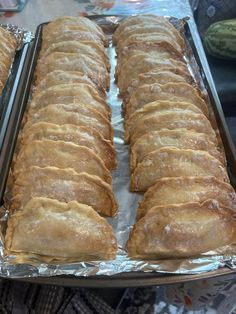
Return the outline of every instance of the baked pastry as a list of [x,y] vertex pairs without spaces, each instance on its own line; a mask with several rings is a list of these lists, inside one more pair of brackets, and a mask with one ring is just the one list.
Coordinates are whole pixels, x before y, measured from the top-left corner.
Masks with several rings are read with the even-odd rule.
[[154,151],[145,156],[143,160],[135,169],[131,177],[131,190],[134,191],[144,192],[159,179],[166,177],[197,176],[213,176],[225,182],[229,182],[228,174],[224,166],[215,158],[206,152],[202,151],[187,149],[181,149],[168,147],[164,147]]
[[105,65],[103,65],[90,57],[86,55],[81,55],[78,53],[72,53],[54,52],[49,55],[40,59],[37,64],[36,73],[37,83],[44,78],[46,74],[58,69],[65,71],[78,71],[83,73],[89,77],[99,88],[101,87],[105,89],[105,90],[109,88],[109,76]]
[[136,142],[136,140],[145,134],[149,133],[151,131],[155,131],[167,128],[171,130],[178,128],[183,128],[194,131],[194,132],[203,133],[207,135],[210,141],[217,144],[217,139],[216,134],[211,125],[208,119],[202,114],[197,114],[193,112],[186,112],[182,111],[172,112],[152,112],[141,119],[137,120],[137,124],[130,130],[130,141],[132,145]]
[[223,164],[225,163],[225,157],[223,153],[216,147],[215,143],[211,142],[207,134],[195,132],[190,130],[184,129],[175,129],[171,130],[167,129],[162,129],[158,131],[152,131],[147,133],[139,138],[131,147],[130,160],[130,164],[131,170],[134,170],[138,163],[142,162],[146,155],[154,151],[163,147],[175,147],[181,149],[185,149],[200,150],[205,151],[217,159]]
[[116,159],[116,155],[115,150],[111,142],[104,139],[99,132],[93,129],[86,126],[79,126],[71,124],[60,125],[43,122],[39,122],[34,124],[21,134],[21,145],[24,145],[26,142],[36,140],[45,140],[45,139],[57,141],[71,142],[81,146],[85,146],[89,148],[103,160],[105,164],[108,169],[115,169],[117,164]]
[[101,28],[98,25],[98,24],[85,17],[79,16],[81,17],[63,16],[52,21],[48,24],[44,26],[43,31],[43,42],[51,44],[50,40],[58,34],[60,34],[65,30],[78,30],[78,32],[83,31],[89,32],[99,38],[102,44],[107,45],[108,43],[107,39]]
[[54,52],[75,53],[77,53],[83,55],[87,55],[103,66],[105,65],[108,71],[110,69],[110,65],[109,60],[104,48],[92,41],[86,41],[80,42],[73,40],[69,41],[65,41],[60,42],[50,45],[48,49],[40,54],[40,58],[45,57],[50,54]]
[[234,190],[230,184],[223,182],[216,178],[211,176],[188,177],[168,177],[157,180],[155,184],[151,187],[148,190],[144,195],[144,199],[139,205],[137,212],[137,220],[138,220],[147,214],[148,211],[152,208],[156,206],[163,206],[171,204],[179,204],[193,202],[203,203],[205,201],[209,199],[214,199],[222,205],[229,208],[236,210],[236,195]]
[[199,108],[205,116],[209,116],[209,112],[207,106],[205,102],[199,95],[195,88],[188,84],[184,83],[168,83],[164,85],[154,84],[148,85],[144,85],[136,89],[132,95],[129,101],[125,106],[125,117],[127,118],[133,113],[137,110],[141,108],[146,104],[153,101],[158,100],[158,101],[163,100],[171,101],[188,102],[193,104]]
[[20,172],[15,181],[11,192],[12,196],[11,203],[11,211],[22,210],[31,199],[37,197],[44,197],[58,200],[59,201],[67,203],[74,200],[92,207],[100,214],[108,216],[113,216],[117,210],[117,204],[110,185],[106,183],[98,177],[84,172],[78,174],[71,168],[62,169],[54,167],[48,167],[42,168],[35,166],[33,166],[28,168],[26,172]]
[[132,114],[129,119],[125,120],[124,124],[125,130],[124,138],[127,143],[129,140],[129,133],[133,131],[137,125],[139,121],[146,118],[150,116],[159,115],[167,113],[172,113],[174,114],[179,112],[182,113],[191,113],[202,114],[201,110],[198,107],[191,103],[186,102],[170,101],[158,101],[158,100],[147,104]]
[[59,125],[68,124],[73,124],[79,126],[85,126],[97,131],[107,140],[112,141],[113,139],[113,133],[114,131],[110,123],[107,119],[102,119],[104,120],[99,122],[98,116],[96,114],[95,110],[93,110],[93,114],[83,114],[79,104],[68,104],[64,105],[60,104],[52,104],[54,105],[49,105],[31,114],[28,118],[27,122],[24,127],[23,132],[27,131],[29,127],[36,123],[41,122],[46,122]]
[[43,167],[52,166],[60,168],[73,168],[77,173],[86,172],[92,175],[96,175],[106,182],[111,183],[111,177],[101,158],[96,155],[92,150],[86,147],[77,145],[72,143],[60,141],[44,140],[40,141],[36,140],[37,141],[30,141],[26,143],[21,148],[16,158],[16,161],[13,168],[13,175],[16,180],[19,172],[26,171],[29,167],[34,166]]
[[5,241],[6,248],[8,253],[21,253],[25,253],[29,255],[36,254],[41,261],[45,259],[46,262],[55,261],[69,261],[105,259],[111,259],[115,258],[117,249],[117,242],[110,225],[89,206],[74,201],[67,203],[60,202],[49,198],[33,198],[27,204],[22,211],[15,212],[8,221],[8,226]]
[[[100,97],[105,98],[105,91],[103,88],[97,89],[97,87],[95,83],[85,74],[81,72],[75,71],[70,71],[54,70],[46,75],[40,82],[38,82],[37,88],[37,92],[43,91],[49,88],[57,85],[72,84],[80,84],[80,83],[89,85],[98,92]],[[106,110],[103,111],[106,116]]]
[[228,208],[220,205],[217,202],[211,201],[202,204],[196,203],[179,204],[179,205],[174,204],[170,205],[158,206],[151,208],[145,216],[136,223],[130,235],[127,245],[128,254],[133,258],[149,258],[153,259],[166,258],[174,258],[195,256],[203,253],[211,255],[213,250],[219,249],[223,250],[223,248],[236,242],[236,229],[235,212]]
[[165,60],[161,59],[157,59],[153,57],[149,57],[147,54],[143,53],[143,54],[134,55],[125,62],[119,73],[117,71],[117,83],[119,90],[121,96],[125,94],[132,81],[137,78],[138,75],[142,73],[146,73],[152,70],[156,70],[160,71],[169,70],[175,73],[180,73],[178,72],[185,73],[188,77],[189,72],[187,67],[185,63],[174,59]]
[[11,33],[4,29],[4,28],[0,27],[0,96],[7,80],[11,64],[12,61],[17,47],[17,43],[16,39]]
[[96,90],[90,86],[86,84],[78,83],[80,84],[65,84],[53,86],[43,91],[35,92],[32,100],[30,103],[30,108],[33,109],[38,110],[48,105],[55,104],[70,104],[74,103],[81,104],[92,107],[101,113],[104,117],[109,118],[110,116],[110,108],[107,104],[104,99],[100,97]]

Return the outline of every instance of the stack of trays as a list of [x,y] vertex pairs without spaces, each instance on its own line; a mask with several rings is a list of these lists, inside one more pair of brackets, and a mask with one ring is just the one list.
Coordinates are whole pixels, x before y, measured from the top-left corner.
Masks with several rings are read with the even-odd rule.
[[236,240],[236,225],[235,218],[236,200],[234,190],[230,184],[226,168],[225,155],[221,145],[219,133],[211,116],[212,109],[208,101],[201,92],[191,75],[184,57],[186,48],[184,40],[179,33],[166,18],[149,15],[126,18],[118,27],[113,36],[113,42],[116,46],[117,58],[116,79],[123,102],[125,141],[130,147],[131,191],[144,193],[144,199],[138,208],[136,222],[127,243],[128,254],[133,258],[149,258],[153,259],[187,257],[210,253],[216,250],[220,252],[232,252],[232,245]]
[[41,48],[35,74],[35,81],[32,96],[23,119],[23,125],[20,133],[12,167],[12,174],[7,185],[11,195],[7,202],[11,216],[9,220],[6,235],[6,253],[11,254],[17,254],[20,261],[24,261],[25,256],[40,256],[40,260],[53,261],[67,261],[94,259],[109,259],[115,257],[117,249],[117,242],[111,227],[101,215],[113,217],[117,210],[117,205],[111,185],[112,181],[110,171],[116,167],[116,159],[113,144],[113,129],[111,125],[111,110],[105,99],[106,92],[109,88],[109,62],[105,49],[108,43],[106,38],[99,26],[85,18],[62,17],[48,24],[43,28]]

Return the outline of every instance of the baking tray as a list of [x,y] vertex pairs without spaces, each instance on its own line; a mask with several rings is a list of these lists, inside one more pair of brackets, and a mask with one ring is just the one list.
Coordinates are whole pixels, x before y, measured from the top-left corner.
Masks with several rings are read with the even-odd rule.
[[[82,287],[105,288],[114,287],[135,287],[170,284],[210,278],[235,273],[230,267],[223,267],[212,271],[199,274],[187,275],[170,274],[154,272],[130,272],[109,276],[102,276],[98,275],[85,277],[81,276],[65,275],[60,276],[44,277],[16,278],[18,280],[42,284],[47,284]],[[21,121],[28,99],[33,78],[34,71],[41,45],[41,37],[43,26],[48,23],[43,23],[38,26],[36,33],[34,42],[30,44],[28,53],[26,57],[26,62],[24,63],[23,76],[21,83],[22,87],[17,95],[17,105],[12,112],[11,121],[17,121],[10,124],[8,129],[9,137],[8,145],[1,156],[1,160],[4,161],[8,168],[4,169],[0,168],[1,191],[4,192],[4,188],[2,184],[3,173],[6,176],[8,172],[18,133]],[[204,69],[192,35],[188,23],[185,26],[185,33],[193,51],[193,54],[198,64],[204,83],[209,95],[215,115],[219,130],[221,136],[224,144],[226,156],[228,161],[227,166],[231,182],[234,188],[236,188],[236,151],[227,127],[222,109],[216,91],[209,86],[214,86],[213,81],[209,82],[206,77]],[[93,16],[92,19],[99,20],[99,16]]]

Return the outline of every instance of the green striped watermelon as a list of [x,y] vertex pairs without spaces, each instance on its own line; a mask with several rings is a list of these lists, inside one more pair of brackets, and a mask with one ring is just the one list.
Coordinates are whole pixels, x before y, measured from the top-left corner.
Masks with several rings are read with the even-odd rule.
[[236,60],[236,19],[232,19],[230,20],[226,20],[217,22],[213,24],[208,28],[204,37],[204,43],[206,50],[210,55],[221,58],[228,59]]

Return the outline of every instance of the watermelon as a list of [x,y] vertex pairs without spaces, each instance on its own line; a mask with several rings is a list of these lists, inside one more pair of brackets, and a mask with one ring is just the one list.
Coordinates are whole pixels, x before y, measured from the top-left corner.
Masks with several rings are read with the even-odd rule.
[[236,60],[236,19],[227,20],[219,21],[211,25],[207,30],[204,37],[204,45],[207,52],[211,55],[216,57],[221,58],[232,60]]

